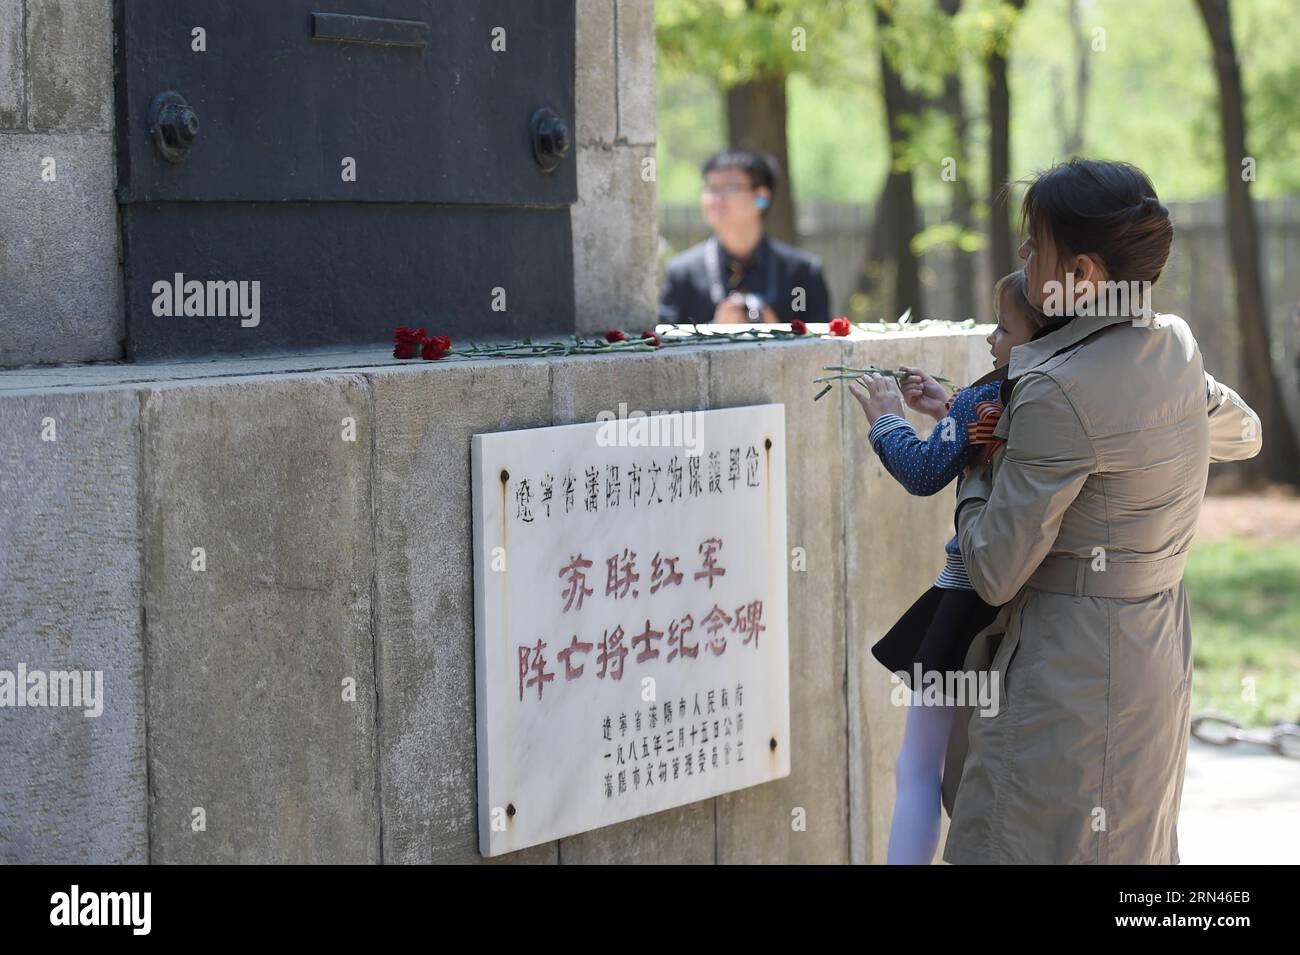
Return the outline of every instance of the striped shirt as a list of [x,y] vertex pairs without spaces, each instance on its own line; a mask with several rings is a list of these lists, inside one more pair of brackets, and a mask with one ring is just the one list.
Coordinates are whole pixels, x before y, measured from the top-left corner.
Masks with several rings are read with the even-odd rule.
[[[974,449],[969,443],[966,425],[976,419],[975,408],[983,401],[999,401],[1001,381],[995,381],[959,390],[951,401],[946,417],[938,422],[926,440],[919,438],[910,423],[899,415],[888,413],[880,416],[870,429],[869,440],[888,472],[913,495],[925,496],[933,495],[957,478],[959,493],[962,473],[973,456]],[[946,562],[935,582],[936,587],[973,590],[966,572],[955,534],[945,546]]]

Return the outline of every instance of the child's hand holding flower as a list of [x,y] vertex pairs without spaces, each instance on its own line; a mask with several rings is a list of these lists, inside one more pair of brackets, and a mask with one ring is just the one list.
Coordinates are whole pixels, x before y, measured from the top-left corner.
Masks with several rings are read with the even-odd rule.
[[939,421],[946,415],[948,401],[951,396],[949,391],[921,369],[903,365],[900,370],[908,373],[902,380],[902,395],[907,406]]
[[886,413],[892,413],[902,416],[904,412],[902,397],[893,378],[874,373],[850,382],[848,387],[863,409],[870,424],[874,424],[877,418]]

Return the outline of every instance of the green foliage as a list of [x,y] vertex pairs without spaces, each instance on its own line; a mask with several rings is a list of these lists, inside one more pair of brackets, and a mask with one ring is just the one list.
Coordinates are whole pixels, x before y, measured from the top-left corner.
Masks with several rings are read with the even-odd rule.
[[[1300,719],[1300,547],[1292,543],[1259,545],[1243,539],[1194,544],[1184,578],[1191,606],[1194,654],[1193,711],[1207,708],[1222,709],[1248,725],[1266,725],[1275,720]],[[1243,695],[1243,680],[1253,680],[1254,700]]]
[[890,22],[881,36],[886,55],[909,89],[922,95],[933,97],[941,93],[944,77],[971,62],[980,62],[995,49],[1005,53],[1018,16],[1015,9],[1001,0],[965,0],[954,16],[950,16],[933,0],[889,0],[882,5],[890,15]]
[[[723,96],[711,79],[698,75],[685,75],[674,78],[660,71],[657,84],[657,113],[658,193],[660,201],[671,203],[694,203],[699,201],[701,184],[699,167],[710,154],[725,144],[726,132]],[[791,108],[791,119],[796,112]]]
[[[913,170],[921,203],[945,205],[950,188],[937,174],[943,157],[953,155],[953,131],[947,118],[927,108],[908,119],[909,139],[895,155],[885,135],[874,7],[868,2],[760,0],[751,14],[744,0],[660,0],[660,196],[666,203],[698,199],[698,162],[719,145],[725,128],[721,90],[765,64],[788,73],[790,165],[797,199],[874,202],[891,161]],[[1208,38],[1193,0],[1079,0],[1090,66],[1083,154],[1126,159],[1147,170],[1166,199],[1217,197],[1224,191],[1217,90]],[[954,62],[961,70],[971,149],[960,173],[978,197],[987,191],[988,128],[985,56],[994,47],[1009,51],[1012,104],[1012,174],[1018,178],[1063,159],[1062,110],[1073,116],[1078,48],[1070,23],[1070,0],[1028,0],[1021,15],[1000,0],[965,0],[956,18],[947,18],[932,0],[890,0],[891,22],[881,40],[908,88],[922,96],[935,96]],[[1293,0],[1251,0],[1233,5],[1234,29],[1246,94],[1248,148],[1257,161],[1256,198],[1300,193],[1300,59],[1296,55]],[[790,31],[798,24],[807,27],[807,53],[790,50]],[[1105,49],[1091,49],[1102,29]]]
[[926,228],[913,237],[911,244],[912,254],[920,256],[933,249],[941,247],[954,246],[964,252],[976,252],[986,244],[986,237],[981,233],[963,229],[956,223],[941,223]]
[[713,77],[723,90],[758,77],[802,72],[825,77],[844,65],[845,39],[853,33],[849,11],[861,8],[844,0],[658,0],[656,5],[657,39],[661,61],[676,75],[686,72]]

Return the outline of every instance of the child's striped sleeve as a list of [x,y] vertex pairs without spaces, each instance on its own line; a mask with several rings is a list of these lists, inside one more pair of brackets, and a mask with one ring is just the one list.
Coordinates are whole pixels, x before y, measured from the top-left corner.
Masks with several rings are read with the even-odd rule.
[[890,474],[912,494],[920,496],[932,495],[950,484],[967,465],[971,452],[967,424],[975,420],[975,407],[981,400],[997,400],[999,383],[994,382],[975,388],[960,390],[950,402],[947,416],[939,421],[926,440],[919,438],[909,422],[900,416],[890,413],[880,416],[872,426],[868,435],[873,447]]

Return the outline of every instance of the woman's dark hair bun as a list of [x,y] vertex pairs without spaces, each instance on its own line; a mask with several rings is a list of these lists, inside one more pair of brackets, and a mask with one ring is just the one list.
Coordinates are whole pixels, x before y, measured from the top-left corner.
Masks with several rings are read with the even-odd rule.
[[1167,262],[1172,245],[1173,224],[1168,210],[1159,200],[1154,186],[1143,171],[1128,163],[1075,157],[1036,175],[1029,184],[1021,208],[1021,228],[1027,235],[1049,238],[1060,256],[1090,254],[1099,260],[1111,280],[1156,282]]
[[1139,206],[1140,211],[1145,214],[1153,214],[1163,218],[1168,217],[1168,210],[1155,196],[1145,196]]

